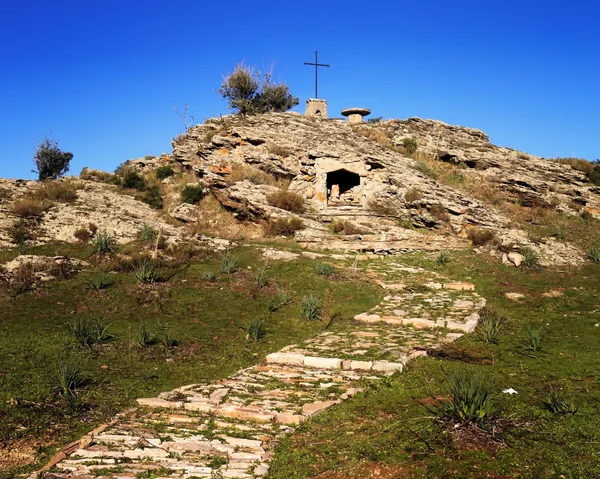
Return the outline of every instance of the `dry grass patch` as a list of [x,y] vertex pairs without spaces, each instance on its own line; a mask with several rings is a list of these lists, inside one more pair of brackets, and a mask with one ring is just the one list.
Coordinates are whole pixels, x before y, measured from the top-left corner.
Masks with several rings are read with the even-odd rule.
[[473,246],[483,246],[494,241],[495,239],[495,235],[494,231],[487,229],[477,228],[473,228],[468,230],[467,235],[468,239],[472,242]]
[[263,184],[278,187],[285,190],[289,185],[289,180],[278,178],[274,175],[263,171],[254,167],[237,163],[231,164],[231,174],[227,177],[227,181],[229,184],[233,184],[237,182],[247,180],[254,184]]
[[73,202],[77,199],[77,191],[80,187],[75,183],[70,181],[52,180],[46,180],[32,193],[33,198],[43,201]]
[[358,225],[349,221],[345,220],[334,220],[331,224],[331,228],[332,232],[337,233],[341,233],[345,235],[349,235],[366,234],[365,229]]
[[404,195],[404,198],[407,203],[411,203],[419,200],[423,197],[422,196],[421,192],[417,189],[415,188],[411,188],[406,191]]
[[285,158],[291,155],[291,151],[288,148],[275,144],[268,146],[268,152],[272,154],[280,157]]
[[270,205],[298,214],[304,213],[306,209],[304,203],[304,199],[296,193],[281,188],[280,190],[269,195],[266,198]]
[[95,170],[84,167],[80,173],[79,177],[83,180],[96,181],[110,184],[114,183],[117,177],[115,174],[98,170]]
[[296,217],[280,217],[275,220],[269,220],[265,229],[265,234],[268,236],[294,236],[295,232],[300,230],[304,228],[304,224],[302,220]]
[[18,216],[25,218],[37,217],[46,211],[52,206],[50,203],[34,198],[23,198],[12,203],[9,208],[12,213]]
[[560,164],[567,165],[574,169],[583,173],[589,176],[594,169],[595,165],[591,162],[585,159],[569,157],[563,158],[558,157],[549,159],[549,160]]

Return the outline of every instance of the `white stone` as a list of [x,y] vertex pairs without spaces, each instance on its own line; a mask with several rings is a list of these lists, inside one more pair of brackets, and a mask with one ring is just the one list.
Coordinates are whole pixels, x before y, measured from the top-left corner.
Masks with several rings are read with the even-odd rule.
[[304,356],[304,366],[309,367],[321,369],[341,369],[342,365],[342,360],[338,358],[326,358],[320,357]]

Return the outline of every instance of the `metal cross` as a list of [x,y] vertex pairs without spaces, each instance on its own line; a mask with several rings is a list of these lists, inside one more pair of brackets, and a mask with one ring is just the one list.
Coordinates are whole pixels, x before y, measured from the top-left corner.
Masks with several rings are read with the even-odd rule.
[[328,67],[331,65],[327,64],[322,64],[318,63],[318,51],[315,51],[315,61],[314,63],[310,62],[304,62],[304,66],[305,65],[315,66],[315,98],[318,98],[318,67]]

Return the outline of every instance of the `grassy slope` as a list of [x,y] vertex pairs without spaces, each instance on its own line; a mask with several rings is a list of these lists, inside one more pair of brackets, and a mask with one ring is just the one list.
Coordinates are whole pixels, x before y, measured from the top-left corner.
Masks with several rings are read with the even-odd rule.
[[[374,286],[358,281],[329,281],[314,273],[314,261],[272,262],[266,266],[271,284],[255,295],[255,272],[264,266],[252,248],[242,247],[232,253],[240,262],[240,270],[233,275],[219,275],[216,282],[202,281],[202,272],[219,270],[219,258],[211,258],[195,262],[165,283],[144,287],[138,285],[132,273],[120,273],[113,276],[114,284],[104,291],[90,293],[86,283],[94,272],[82,273],[73,279],[48,283],[38,291],[24,294],[12,299],[3,297],[0,315],[0,442],[10,447],[39,447],[38,464],[46,460],[57,445],[72,440],[115,413],[133,404],[136,398],[151,396],[182,385],[226,376],[241,368],[258,362],[267,353],[321,332],[322,323],[303,321],[300,311],[300,299],[312,290],[322,297],[329,287],[332,291],[331,300],[344,319],[348,319],[378,303],[379,293]],[[81,364],[88,383],[80,396],[89,410],[71,417],[56,395],[56,365],[65,357],[76,357]],[[78,317],[104,317],[110,324],[109,332],[116,337],[113,341],[94,348],[93,352],[74,348],[67,335],[68,325]],[[172,335],[183,343],[171,352],[158,345],[143,350],[135,344],[135,337],[141,322],[152,330],[158,322],[169,325]],[[254,318],[263,318],[269,334],[259,343],[247,342],[244,327]],[[272,314],[268,314],[268,303],[279,290],[288,292],[295,301]],[[87,251],[68,246],[71,256],[85,256]],[[37,253],[55,253],[66,246],[40,249]],[[13,467],[4,471],[8,475],[32,469]]]
[[[582,478],[600,477],[600,328],[594,326],[600,322],[600,265],[590,265],[579,271],[522,271],[463,254],[453,256],[453,261],[440,269],[456,278],[471,279],[491,306],[508,317],[509,321],[498,345],[485,346],[473,335],[461,338],[458,345],[470,357],[487,359],[487,364],[466,364],[462,361],[425,358],[413,362],[406,372],[321,415],[302,426],[298,432],[280,446],[272,470],[273,479],[314,477],[325,478],[409,477],[422,478]],[[464,367],[485,370],[496,380],[497,389],[512,388],[518,391],[517,395],[497,394],[497,403],[502,412],[495,424],[494,436],[467,428],[453,434],[422,403],[433,395],[447,395],[447,374]],[[559,388],[572,395],[580,410],[574,415],[554,415],[543,406],[550,387]],[[520,353],[516,347],[526,338],[525,326],[544,326],[543,351],[533,357]],[[432,261],[417,254],[402,259],[432,266]],[[526,294],[518,303],[503,296],[507,291]],[[553,290],[562,291],[562,297],[547,297],[542,294]]]

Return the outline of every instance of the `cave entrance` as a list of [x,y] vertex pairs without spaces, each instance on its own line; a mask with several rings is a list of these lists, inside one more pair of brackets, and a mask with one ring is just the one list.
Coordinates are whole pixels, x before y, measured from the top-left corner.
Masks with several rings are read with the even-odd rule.
[[361,183],[360,175],[344,169],[340,169],[338,170],[327,173],[327,191],[328,203],[351,204],[360,202],[360,195],[358,189]]

